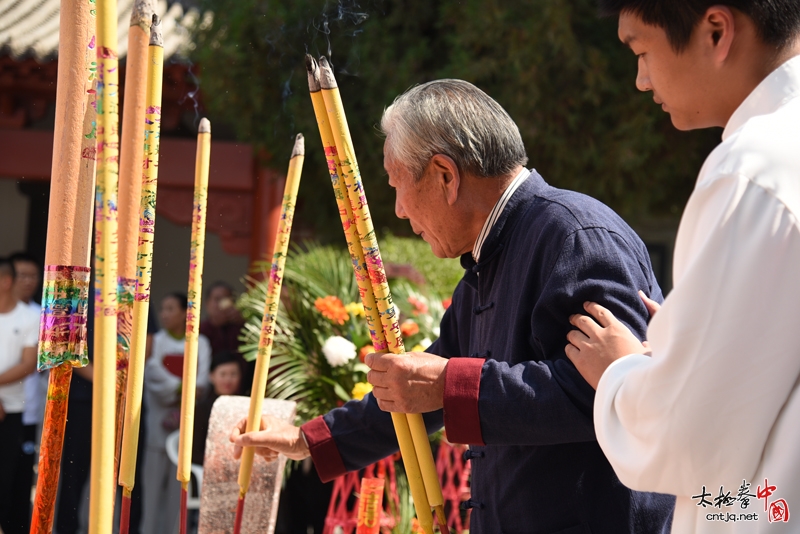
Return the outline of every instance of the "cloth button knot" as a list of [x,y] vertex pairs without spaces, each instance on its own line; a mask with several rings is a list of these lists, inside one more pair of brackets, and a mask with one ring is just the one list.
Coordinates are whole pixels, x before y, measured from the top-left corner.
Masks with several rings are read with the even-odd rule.
[[460,505],[461,510],[468,510],[473,508],[484,509],[485,507],[483,503],[475,500],[469,499],[469,500],[462,502]]
[[495,303],[493,300],[492,302],[487,303],[489,304],[475,306],[473,309],[473,314],[478,315],[487,310],[493,307]]
[[470,449],[466,449],[462,455],[464,461],[470,460],[474,458],[485,458],[485,452],[481,450],[482,451],[477,451]]

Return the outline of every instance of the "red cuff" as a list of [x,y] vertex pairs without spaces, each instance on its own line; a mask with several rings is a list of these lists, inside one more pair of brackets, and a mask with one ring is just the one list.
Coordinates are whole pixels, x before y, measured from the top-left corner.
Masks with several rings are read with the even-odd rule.
[[346,473],[346,470],[334,440],[327,425],[321,416],[320,416],[301,426],[301,430],[305,436],[312,458],[318,474],[322,482],[328,482]]
[[481,372],[485,360],[476,358],[451,358],[445,369],[445,381],[443,402],[444,408],[444,422],[447,440],[453,443],[484,445],[480,423],[478,406]]

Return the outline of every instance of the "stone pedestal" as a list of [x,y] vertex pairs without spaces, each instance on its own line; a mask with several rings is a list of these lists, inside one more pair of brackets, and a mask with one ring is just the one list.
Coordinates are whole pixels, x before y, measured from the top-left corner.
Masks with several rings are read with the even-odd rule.
[[[239,461],[233,458],[233,444],[228,440],[231,430],[241,418],[246,417],[249,409],[249,398],[241,396],[222,396],[214,404],[209,423],[209,429],[206,445],[198,534],[232,534],[239,493],[238,479]],[[275,462],[267,463],[257,455],[254,462],[250,488],[246,497],[242,526],[242,534],[273,534],[275,527],[279,497],[286,458],[282,456]],[[295,402],[265,399],[262,412],[291,422],[295,419]]]

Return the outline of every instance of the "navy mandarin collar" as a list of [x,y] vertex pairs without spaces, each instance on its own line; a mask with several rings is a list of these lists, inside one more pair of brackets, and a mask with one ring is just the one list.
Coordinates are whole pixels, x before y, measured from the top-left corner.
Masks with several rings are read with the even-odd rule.
[[544,180],[535,170],[531,170],[529,177],[514,192],[483,243],[480,252],[480,262],[475,262],[471,250],[460,257],[461,266],[468,272],[463,279],[473,287],[477,287],[477,273],[500,253],[503,247],[504,229],[513,227],[516,220],[531,200],[539,194],[547,185]]

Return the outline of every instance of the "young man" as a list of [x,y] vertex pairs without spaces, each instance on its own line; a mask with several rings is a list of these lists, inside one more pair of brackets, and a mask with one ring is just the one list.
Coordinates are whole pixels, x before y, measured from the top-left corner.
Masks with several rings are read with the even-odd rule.
[[638,89],[651,92],[679,130],[723,126],[722,142],[706,160],[683,216],[676,241],[673,290],[661,308],[649,302],[653,318],[648,330],[648,344],[643,345],[602,305],[587,302],[584,309],[593,316],[573,315],[566,353],[596,391],[594,420],[600,444],[624,484],[639,490],[670,493],[678,495],[673,532],[797,532],[796,519],[789,523],[789,507],[800,507],[800,349],[796,337],[800,291],[800,1],[794,0],[671,0],[667,1],[601,0],[604,11],[619,15],[619,37],[639,57]]
[[23,448],[25,438],[22,417],[25,401],[23,379],[36,370],[39,315],[17,299],[14,293],[15,272],[13,262],[3,257],[0,261],[0,530],[6,534],[22,534],[28,532],[30,516],[30,494],[32,479],[31,454],[26,454]]

